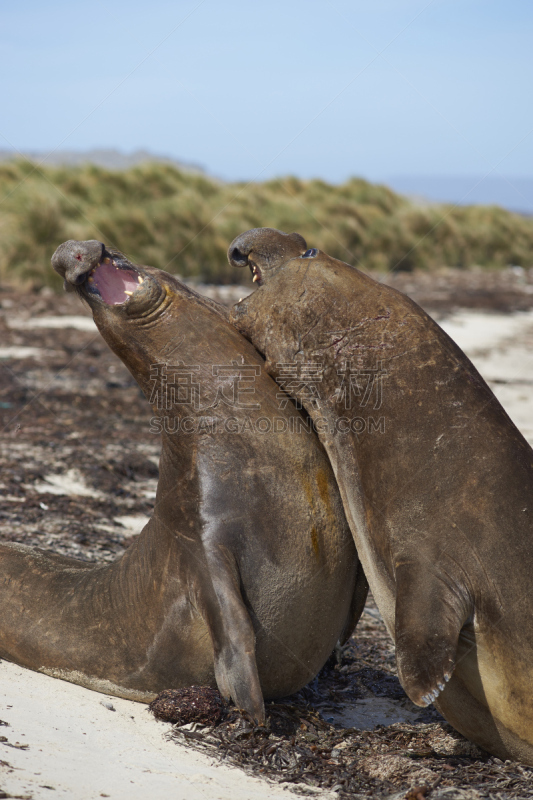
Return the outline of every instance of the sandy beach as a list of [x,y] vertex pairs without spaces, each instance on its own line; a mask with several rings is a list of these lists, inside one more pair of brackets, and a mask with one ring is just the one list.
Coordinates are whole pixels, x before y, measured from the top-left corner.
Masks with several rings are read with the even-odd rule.
[[287,797],[287,792],[269,783],[247,776],[239,770],[214,763],[211,759],[166,739],[171,724],[156,721],[145,705],[98,693],[29,671],[4,661],[0,665],[0,704],[2,721],[9,724],[0,726],[0,735],[8,740],[0,743],[0,787],[6,794],[0,796],[43,798],[60,797],[88,800],[101,797],[129,800],[144,800],[148,798],[174,798],[178,800],[239,800]]

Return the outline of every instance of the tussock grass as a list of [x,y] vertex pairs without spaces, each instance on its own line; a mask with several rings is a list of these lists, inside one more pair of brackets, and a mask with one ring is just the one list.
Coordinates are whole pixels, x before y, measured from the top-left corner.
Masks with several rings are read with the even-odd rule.
[[322,248],[335,257],[368,270],[430,270],[443,266],[469,266],[502,267],[509,264],[533,266],[533,220],[493,207],[416,206],[387,188],[354,178],[336,187],[319,180],[304,181],[291,177],[251,184],[218,182],[202,174],[184,172],[168,164],[147,163],[122,172],[110,171],[94,166],[59,168],[43,168],[26,161],[0,163],[0,282],[29,287],[60,286],[60,279],[51,271],[50,258],[57,245],[67,239],[98,239],[125,252],[133,261],[150,264],[187,277],[218,283],[241,281],[244,276],[227,265],[226,250],[233,237],[248,228],[265,226],[300,232],[311,246]]

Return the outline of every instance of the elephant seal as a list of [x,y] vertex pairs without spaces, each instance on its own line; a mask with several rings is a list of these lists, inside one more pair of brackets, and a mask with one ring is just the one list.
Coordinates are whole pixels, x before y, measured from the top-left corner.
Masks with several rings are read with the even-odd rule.
[[[533,572],[533,452],[467,357],[442,329],[411,299],[316,249],[283,263],[283,258],[264,258],[270,241],[275,254],[284,240],[281,231],[254,232],[251,253],[261,271],[263,286],[232,309],[232,323],[266,356],[266,368],[308,410],[333,466],[356,546],[372,591],[395,645],[400,680],[410,698],[419,706],[433,702],[455,728],[500,758],[514,758],[533,765],[533,630],[531,624]],[[239,267],[246,257],[250,234],[243,234],[230,245],[229,261]]]
[[122,254],[95,241],[68,242],[57,248],[52,265],[89,305],[104,339],[130,370],[154,407],[153,429],[162,432],[160,475],[153,517],[122,557],[110,565],[93,565],[21,545],[0,545],[0,658],[104,692],[149,703],[162,689],[212,684],[258,720],[264,720],[263,698],[282,697],[306,684],[323,665],[339,638],[348,635],[363,609],[367,589],[329,462],[316,436],[306,427],[296,435],[268,433],[273,424],[299,415],[292,403],[285,410],[278,408],[277,386],[262,369],[262,357],[229,323],[227,311],[158,269],[133,265]]

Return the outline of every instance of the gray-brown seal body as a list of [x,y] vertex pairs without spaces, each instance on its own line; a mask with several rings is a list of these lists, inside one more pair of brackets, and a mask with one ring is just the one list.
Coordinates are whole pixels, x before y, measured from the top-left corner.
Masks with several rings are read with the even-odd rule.
[[[501,758],[514,758],[533,765],[533,629],[531,625],[533,572],[533,452],[467,357],[435,322],[409,298],[318,250],[282,263],[272,261],[262,276],[262,287],[232,309],[232,322],[266,357],[266,369],[274,376],[286,375],[289,364],[298,365],[302,379],[285,382],[285,391],[300,399],[313,420],[333,466],[359,555],[374,596],[395,643],[400,679],[409,697],[420,706],[432,702],[458,730]],[[261,246],[264,253],[271,238],[276,250],[279,234],[266,230]],[[239,236],[231,246],[243,254],[246,249]]]
[[153,517],[125,554],[112,564],[95,566],[21,545],[0,545],[0,657],[111,694],[148,702],[162,689],[203,684],[217,685],[222,693],[259,720],[264,718],[263,699],[284,696],[306,684],[322,666],[340,636],[348,634],[363,609],[366,588],[331,468],[316,436],[304,428],[294,435],[272,432],[275,420],[302,419],[291,402],[279,409],[278,388],[262,368],[262,357],[228,322],[226,310],[185,287],[176,278],[153,268],[136,266],[98,242],[66,243],[55,252],[53,265],[90,305],[102,336],[129,369],[151,401],[162,436],[160,475]]

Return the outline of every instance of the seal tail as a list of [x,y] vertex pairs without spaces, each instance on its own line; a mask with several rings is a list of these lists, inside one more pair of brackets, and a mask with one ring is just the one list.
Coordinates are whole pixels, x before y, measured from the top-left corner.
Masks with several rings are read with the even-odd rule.
[[435,701],[451,677],[455,666],[459,637],[462,627],[473,612],[473,603],[465,592],[461,592],[456,584],[448,580],[446,575],[437,575],[429,568],[424,570],[419,563],[403,563],[396,566],[396,602],[395,625],[396,656],[400,681],[407,694],[416,705],[426,706]]

